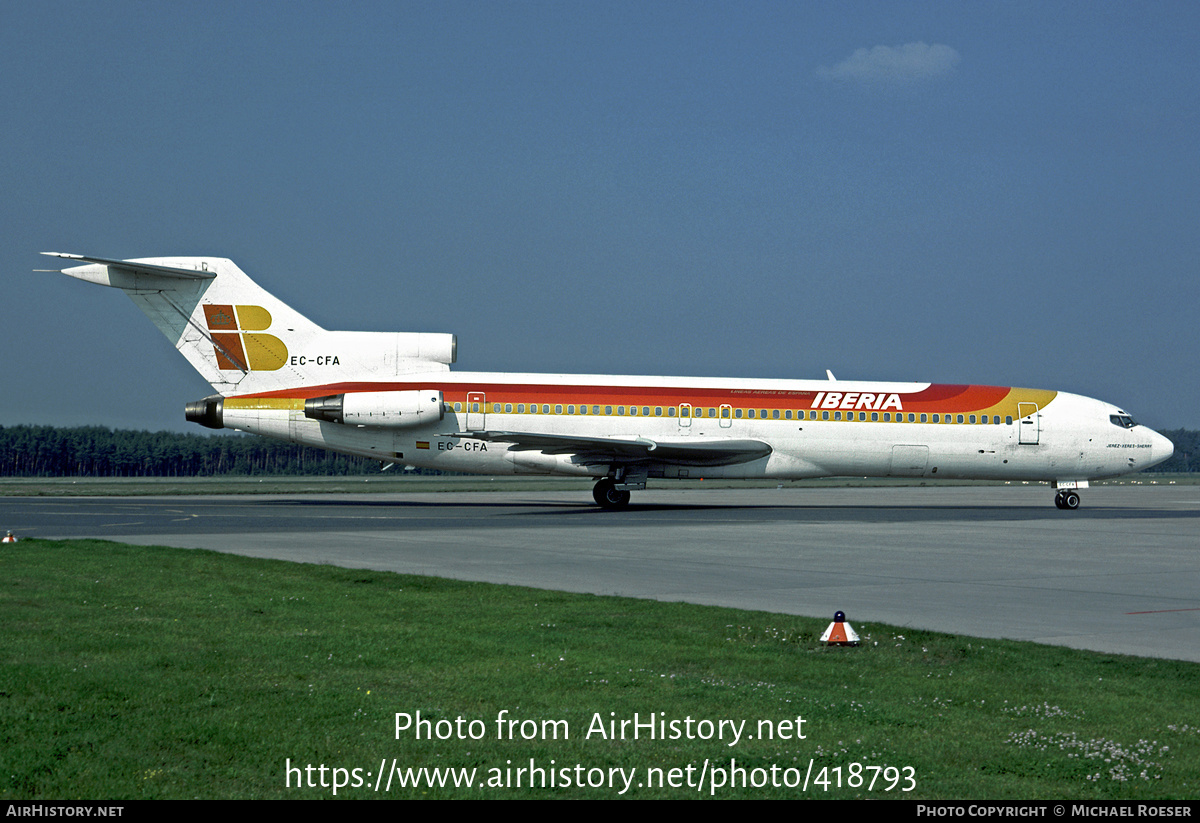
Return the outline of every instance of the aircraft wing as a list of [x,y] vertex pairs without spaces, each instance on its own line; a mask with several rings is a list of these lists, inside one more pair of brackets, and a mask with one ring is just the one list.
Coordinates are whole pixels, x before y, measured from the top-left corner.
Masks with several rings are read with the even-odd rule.
[[700,436],[667,440],[638,437],[617,438],[507,431],[470,431],[443,434],[439,436],[514,444],[517,450],[536,450],[548,454],[573,454],[579,456],[581,463],[612,463],[655,462],[693,466],[722,466],[752,461],[770,454],[773,448],[762,440],[710,438]]

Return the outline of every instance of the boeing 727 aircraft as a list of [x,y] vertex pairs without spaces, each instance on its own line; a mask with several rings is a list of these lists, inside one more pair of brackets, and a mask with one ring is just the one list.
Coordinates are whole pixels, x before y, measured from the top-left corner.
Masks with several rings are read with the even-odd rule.
[[822,380],[788,380],[454,372],[457,339],[451,334],[326,331],[261,289],[229,259],[190,257],[120,260],[47,252],[80,263],[61,272],[81,280],[124,290],[218,393],[186,405],[186,419],[211,428],[228,428],[395,463],[473,474],[560,475],[597,478],[593,494],[601,508],[619,509],[651,478],[791,479],[838,476],[1051,481],[1059,509],[1076,509],[1089,481],[1145,469],[1171,457],[1173,444],[1111,404],[1066,392],[972,385]]

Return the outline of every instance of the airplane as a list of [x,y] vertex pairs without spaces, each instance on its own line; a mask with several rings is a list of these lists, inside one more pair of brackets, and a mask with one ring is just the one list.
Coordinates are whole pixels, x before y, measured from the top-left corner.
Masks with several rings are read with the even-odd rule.
[[794,479],[838,476],[1049,481],[1058,509],[1076,510],[1088,482],[1149,468],[1171,457],[1174,444],[1110,403],[1060,391],[988,386],[839,380],[761,379],[453,372],[457,346],[454,334],[327,331],[259,287],[229,259],[205,257],[114,259],[44,251],[77,264],[60,272],[78,279],[123,290],[218,393],[186,404],[185,419],[212,429],[227,428],[402,465],[486,475],[558,475],[596,479],[592,497],[602,509],[622,509],[650,479]]

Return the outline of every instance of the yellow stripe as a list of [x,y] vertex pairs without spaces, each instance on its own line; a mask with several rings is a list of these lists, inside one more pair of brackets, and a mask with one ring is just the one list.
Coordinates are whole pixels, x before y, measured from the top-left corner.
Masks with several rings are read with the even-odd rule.
[[304,402],[303,398],[225,398],[223,408],[232,409],[263,410],[304,410]]

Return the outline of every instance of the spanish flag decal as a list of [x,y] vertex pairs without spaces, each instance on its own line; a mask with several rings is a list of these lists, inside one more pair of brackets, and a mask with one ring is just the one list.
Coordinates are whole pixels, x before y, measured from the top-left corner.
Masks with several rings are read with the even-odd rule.
[[287,360],[288,352],[285,343],[274,335],[263,333],[270,327],[272,320],[270,313],[264,307],[205,304],[203,308],[208,328],[212,335],[214,350],[219,369],[228,369],[269,371],[281,368]]

